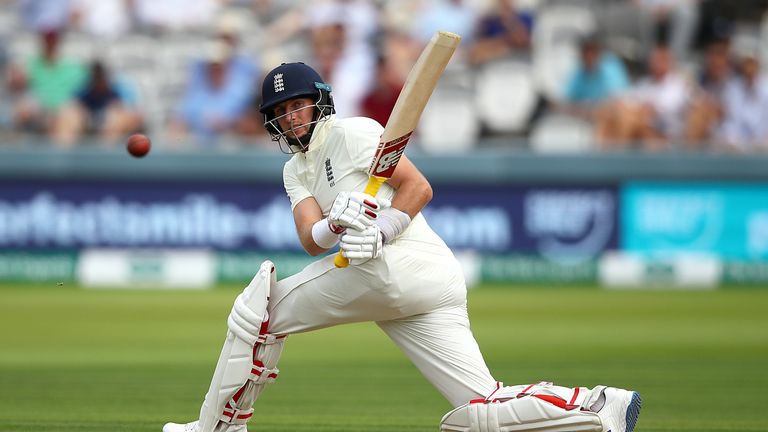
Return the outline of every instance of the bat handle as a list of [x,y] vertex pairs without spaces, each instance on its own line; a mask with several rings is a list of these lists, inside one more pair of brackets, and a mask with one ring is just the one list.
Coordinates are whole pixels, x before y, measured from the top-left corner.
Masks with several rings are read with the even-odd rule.
[[[376,195],[381,186],[387,179],[386,177],[370,176],[364,192],[369,195],[374,196]],[[338,253],[334,259],[334,263],[337,268],[346,268],[349,264],[349,260],[343,256],[341,248]]]

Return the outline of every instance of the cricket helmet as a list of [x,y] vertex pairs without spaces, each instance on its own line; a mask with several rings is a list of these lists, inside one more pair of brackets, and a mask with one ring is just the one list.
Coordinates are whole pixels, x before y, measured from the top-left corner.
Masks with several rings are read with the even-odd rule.
[[[298,62],[296,63],[284,63],[272,70],[265,76],[262,87],[262,100],[259,109],[264,116],[265,126],[274,141],[278,141],[283,149],[281,141],[285,141],[291,149],[287,153],[305,150],[316,124],[335,112],[330,85],[326,83],[314,69],[304,63]],[[274,114],[274,108],[279,104],[292,99],[302,97],[313,98],[315,111],[310,132],[300,139],[292,138],[289,132],[281,129]]]

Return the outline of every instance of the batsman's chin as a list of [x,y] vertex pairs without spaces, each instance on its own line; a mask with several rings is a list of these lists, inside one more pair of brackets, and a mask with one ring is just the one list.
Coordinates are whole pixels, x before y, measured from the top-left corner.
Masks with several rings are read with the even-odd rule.
[[309,125],[304,125],[306,126],[302,126],[292,127],[287,134],[288,137],[298,140],[305,136],[309,133]]

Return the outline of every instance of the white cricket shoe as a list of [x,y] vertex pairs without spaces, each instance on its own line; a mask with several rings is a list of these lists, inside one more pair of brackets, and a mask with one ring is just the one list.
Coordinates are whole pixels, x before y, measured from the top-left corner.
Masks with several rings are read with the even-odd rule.
[[[194,421],[189,423],[184,424],[170,423],[165,424],[161,432],[198,432],[198,421]],[[215,430],[215,432],[247,432],[247,427],[244,425],[232,425],[220,424]]]
[[597,401],[592,406],[591,411],[597,413],[602,422],[603,428],[603,432],[633,432],[638,419],[641,407],[642,401],[639,393],[633,391],[625,390],[613,387],[605,387]]

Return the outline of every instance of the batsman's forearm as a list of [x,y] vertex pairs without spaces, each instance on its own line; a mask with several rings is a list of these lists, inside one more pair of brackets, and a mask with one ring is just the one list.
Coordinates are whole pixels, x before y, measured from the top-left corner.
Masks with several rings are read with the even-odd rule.
[[[314,224],[310,224],[306,226],[301,228],[298,233],[300,241],[303,247],[309,255],[313,256],[317,256],[327,252],[330,248],[325,248],[317,244],[313,234],[313,230]],[[322,222],[326,222],[323,218]]]
[[409,215],[412,219],[431,201],[433,194],[431,186],[427,180],[423,178],[402,182],[397,189],[391,206]]

